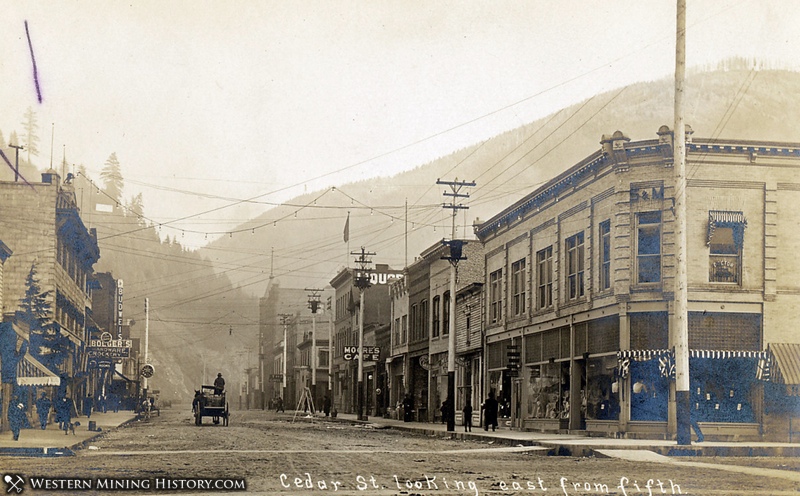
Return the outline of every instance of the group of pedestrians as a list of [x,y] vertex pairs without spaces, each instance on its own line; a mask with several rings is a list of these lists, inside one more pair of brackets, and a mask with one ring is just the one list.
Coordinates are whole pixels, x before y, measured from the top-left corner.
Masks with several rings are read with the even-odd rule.
[[[39,425],[42,430],[45,430],[48,424],[50,412],[53,407],[55,408],[55,420],[59,425],[59,429],[64,430],[67,435],[71,425],[73,407],[71,400],[67,397],[63,397],[53,405],[52,401],[47,397],[46,393],[41,393],[41,395],[35,402],[37,415],[39,420]],[[15,441],[19,440],[20,433],[23,428],[29,427],[25,404],[19,397],[15,397],[9,405],[7,415],[9,426]]]
[[[495,397],[494,391],[490,391],[488,397],[481,406],[484,430],[488,431],[489,427],[496,431],[498,424],[498,417],[499,403]],[[403,413],[403,421],[410,422],[414,420],[414,404],[412,395],[407,393],[402,402],[398,407],[402,405]],[[473,408],[469,400],[462,409],[464,430],[467,432],[472,432],[472,424]],[[442,405],[441,409],[442,413],[442,421],[445,422],[451,413],[451,403],[447,399]]]
[[[35,406],[40,428],[44,431],[48,425],[51,410],[55,411],[55,422],[59,424],[59,429],[68,434],[73,425],[72,418],[80,412],[90,418],[93,412],[100,411],[105,413],[110,408],[115,412],[119,411],[120,403],[117,395],[101,396],[95,401],[91,395],[87,395],[80,405],[80,411],[69,396],[62,396],[53,402],[46,393],[42,392],[35,402]],[[9,426],[15,441],[19,439],[21,429],[30,428],[25,402],[19,396],[15,396],[9,404],[7,415]]]

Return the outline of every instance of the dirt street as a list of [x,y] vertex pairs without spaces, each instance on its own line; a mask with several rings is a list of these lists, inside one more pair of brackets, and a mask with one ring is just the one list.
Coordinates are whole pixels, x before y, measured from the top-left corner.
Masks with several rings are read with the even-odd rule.
[[[50,458],[0,457],[3,474],[20,474],[27,478],[73,479],[84,485],[80,491],[63,488],[36,491],[27,486],[25,494],[103,494],[116,484],[115,494],[191,492],[195,494],[220,494],[246,485],[245,494],[324,495],[510,495],[579,495],[613,494],[617,495],[680,494],[707,495],[797,495],[800,485],[796,480],[710,469],[706,466],[680,466],[597,458],[549,457],[526,448],[441,439],[337,421],[300,419],[293,423],[291,416],[256,411],[232,413],[230,426],[214,425],[206,418],[203,426],[195,426],[188,410],[170,409],[149,421],[134,423],[105,435],[78,452],[76,457]],[[784,459],[765,463],[791,474],[797,460]],[[209,479],[231,480],[214,487]],[[715,463],[713,459],[695,460],[700,462]],[[731,465],[737,460],[719,460]]]

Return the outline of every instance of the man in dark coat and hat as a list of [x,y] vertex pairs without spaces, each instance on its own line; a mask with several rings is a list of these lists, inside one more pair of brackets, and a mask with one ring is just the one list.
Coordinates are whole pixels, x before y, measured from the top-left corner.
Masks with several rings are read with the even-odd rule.
[[482,406],[482,410],[484,410],[484,430],[488,431],[490,424],[494,432],[498,425],[498,401],[496,400],[494,391],[490,391],[489,396]]
[[15,399],[9,406],[7,415],[10,428],[13,434],[13,438],[16,442],[19,438],[20,432],[26,420],[26,415],[23,403],[19,402],[19,399]]
[[218,395],[222,394],[223,391],[225,386],[225,381],[221,373],[218,373],[217,377],[214,382],[214,386],[215,390],[214,394]]
[[36,407],[38,416],[40,421],[41,429],[45,430],[48,422],[48,418],[52,403],[47,397],[46,393],[42,392],[40,398],[36,402]]

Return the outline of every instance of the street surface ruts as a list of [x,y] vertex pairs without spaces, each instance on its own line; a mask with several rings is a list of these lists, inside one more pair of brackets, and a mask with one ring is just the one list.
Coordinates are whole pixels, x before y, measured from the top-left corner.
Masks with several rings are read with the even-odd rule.
[[[481,442],[455,441],[339,421],[313,420],[299,417],[292,424],[292,416],[259,411],[232,412],[230,426],[214,425],[206,418],[203,426],[195,426],[188,410],[173,408],[146,422],[135,422],[104,435],[77,452],[77,457],[47,458],[0,457],[3,473],[19,473],[25,476],[84,478],[245,478],[248,494],[321,495],[416,495],[505,495],[650,494],[645,484],[652,478],[653,494],[672,494],[672,483],[679,485],[682,494],[711,495],[798,495],[799,483],[779,477],[761,477],[712,469],[610,459],[547,456],[539,452]],[[786,466],[788,472],[797,467],[796,459],[769,460],[770,467]],[[619,486],[622,478],[627,478],[624,491]],[[742,459],[742,466],[758,460]],[[52,490],[36,494],[60,494]],[[137,492],[115,491],[117,495]],[[713,459],[692,460],[714,463]],[[305,487],[310,477],[313,488]]]

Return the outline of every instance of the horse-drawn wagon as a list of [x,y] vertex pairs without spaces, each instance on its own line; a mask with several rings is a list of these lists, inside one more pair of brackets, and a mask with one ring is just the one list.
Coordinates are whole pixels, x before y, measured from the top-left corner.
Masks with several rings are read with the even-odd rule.
[[193,401],[193,411],[196,425],[202,425],[202,417],[212,417],[213,424],[219,424],[221,418],[224,426],[229,426],[229,409],[224,390],[220,391],[213,386],[203,385],[200,390],[196,391],[195,397]]

